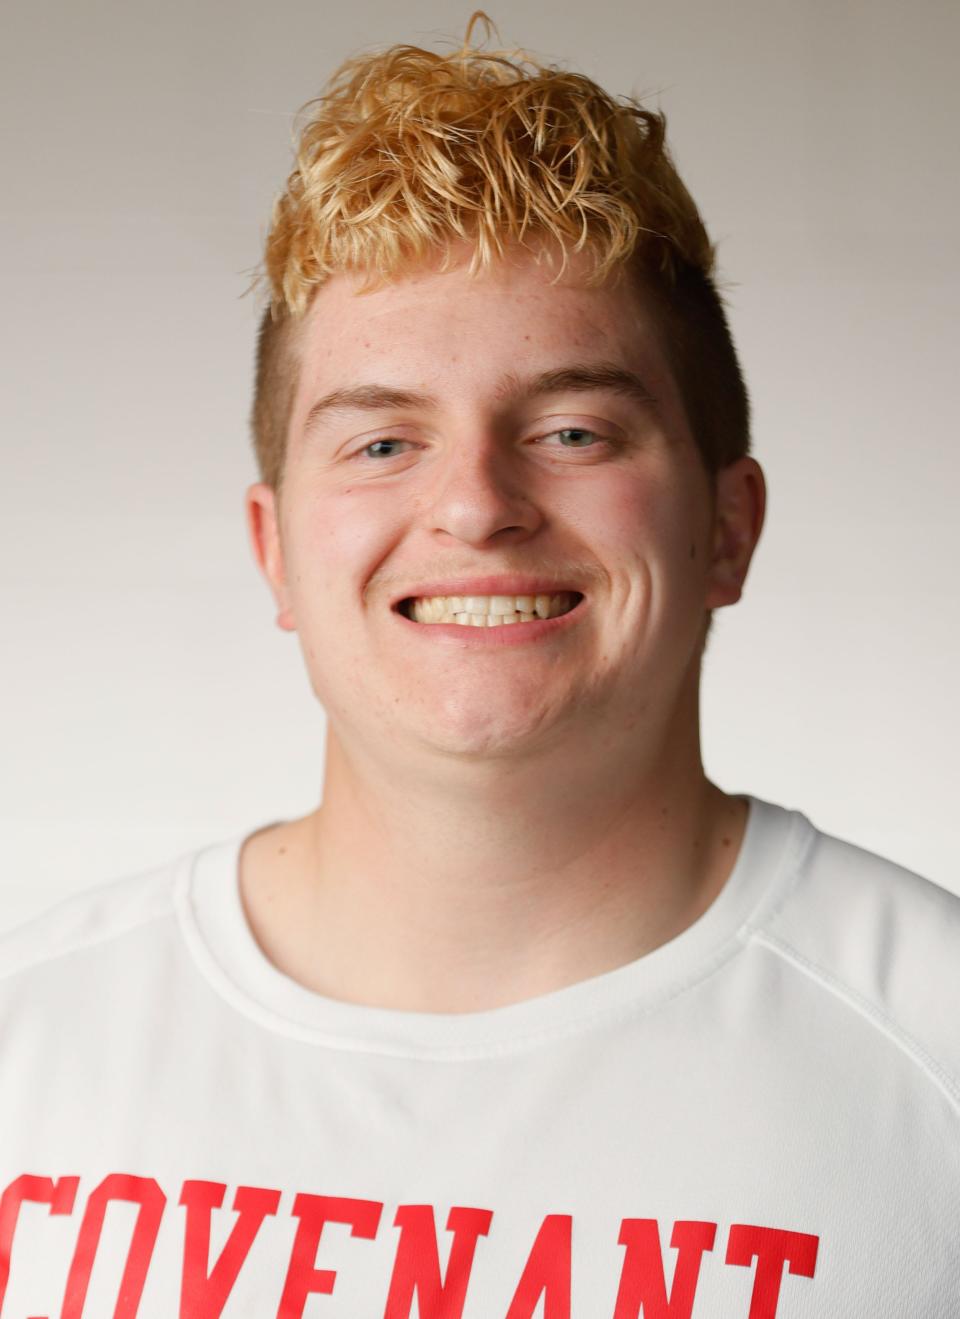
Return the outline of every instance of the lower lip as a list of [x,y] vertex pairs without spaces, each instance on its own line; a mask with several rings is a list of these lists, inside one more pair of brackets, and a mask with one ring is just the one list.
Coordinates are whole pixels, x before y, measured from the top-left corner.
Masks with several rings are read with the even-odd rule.
[[582,598],[571,610],[554,618],[509,624],[502,624],[494,627],[459,624],[425,624],[415,622],[395,610],[396,618],[408,628],[420,635],[444,644],[467,646],[494,647],[522,645],[560,634],[576,623],[585,612],[586,598]]

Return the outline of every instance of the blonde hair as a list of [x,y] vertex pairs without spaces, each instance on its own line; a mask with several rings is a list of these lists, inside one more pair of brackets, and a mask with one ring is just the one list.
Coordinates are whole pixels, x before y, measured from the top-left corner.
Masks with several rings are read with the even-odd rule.
[[[676,320],[677,342],[697,303],[730,340],[713,280],[714,251],[696,207],[674,166],[665,143],[665,117],[628,98],[614,99],[587,77],[538,63],[523,51],[485,51],[470,45],[474,25],[490,21],[480,11],[472,16],[462,48],[446,56],[405,44],[349,60],[333,75],[324,94],[304,107],[295,165],[274,208],[261,271],[270,299],[260,330],[253,426],[261,478],[274,486],[280,482],[295,375],[291,367],[296,327],[314,293],[331,275],[350,271],[370,289],[430,260],[446,268],[460,240],[472,248],[471,270],[483,269],[517,245],[559,257],[558,279],[571,252],[586,254],[590,281],[601,282],[626,266],[636,268],[655,294],[665,320]],[[698,436],[708,469],[715,470],[722,453]]]

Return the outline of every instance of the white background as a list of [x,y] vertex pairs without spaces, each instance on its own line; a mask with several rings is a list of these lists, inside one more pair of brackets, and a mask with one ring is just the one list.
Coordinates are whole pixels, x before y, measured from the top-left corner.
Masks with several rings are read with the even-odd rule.
[[[281,632],[246,542],[241,496],[255,473],[247,428],[257,303],[242,293],[257,262],[271,202],[289,168],[291,117],[347,53],[400,40],[430,45],[463,35],[469,4],[234,0],[32,1],[7,9],[0,82],[3,165],[2,478],[3,741],[0,925],[12,925],[64,894],[316,805],[321,792],[323,717],[308,688],[295,636]],[[957,384],[957,8],[951,3],[682,0],[558,5],[514,0],[492,11],[504,39],[585,71],[615,92],[642,94],[667,112],[674,155],[719,247],[732,323],[755,406],[755,450],[770,478],[769,520],[743,604],[719,614],[704,669],[704,750],[708,771],[723,786],[803,809],[819,826],[885,854],[959,891],[956,760],[960,637],[956,584]]]

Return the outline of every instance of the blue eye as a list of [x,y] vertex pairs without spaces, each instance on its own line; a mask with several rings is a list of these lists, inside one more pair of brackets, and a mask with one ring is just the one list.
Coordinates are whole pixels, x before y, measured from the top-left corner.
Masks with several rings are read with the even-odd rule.
[[359,451],[363,455],[378,457],[390,457],[395,456],[395,452],[385,452],[379,451],[375,453],[370,452],[379,448],[377,446],[384,446],[397,445],[407,443],[407,441],[396,439],[387,438],[374,441]]
[[601,438],[593,432],[584,428],[562,428],[552,433],[561,437],[570,437],[571,441],[571,445],[563,447],[589,447],[585,441],[597,441]]

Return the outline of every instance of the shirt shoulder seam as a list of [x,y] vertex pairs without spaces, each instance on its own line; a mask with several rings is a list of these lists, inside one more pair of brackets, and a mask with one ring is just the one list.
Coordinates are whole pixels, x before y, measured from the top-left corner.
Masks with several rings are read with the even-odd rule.
[[820,988],[840,1001],[850,1010],[864,1017],[873,1028],[889,1039],[901,1053],[907,1057],[946,1098],[956,1113],[960,1116],[960,1085],[922,1044],[894,1020],[863,995],[795,949],[792,945],[765,930],[752,931],[752,942],[759,944],[814,981]]
[[[155,922],[176,917],[172,899],[172,892],[168,892],[166,909],[141,914],[117,926],[70,942],[60,948],[40,951],[35,955],[18,962],[7,970],[0,970],[0,982],[6,982],[20,975],[51,965],[64,958],[122,937],[140,928]],[[9,933],[15,937],[16,929]],[[49,909],[51,914],[56,909]]]

